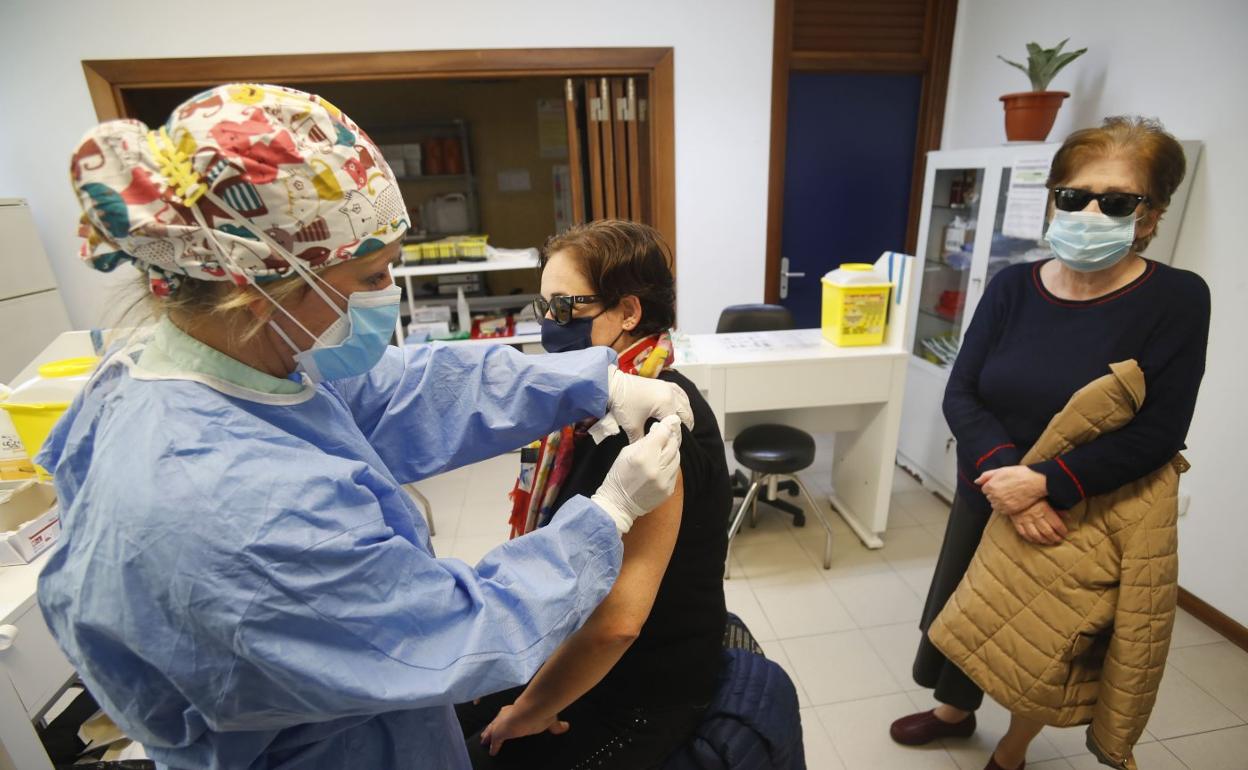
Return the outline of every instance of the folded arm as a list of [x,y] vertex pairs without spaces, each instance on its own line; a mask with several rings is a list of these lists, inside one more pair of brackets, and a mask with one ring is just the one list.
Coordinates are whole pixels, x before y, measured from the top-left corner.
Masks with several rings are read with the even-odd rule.
[[951,370],[943,401],[943,413],[969,467],[959,468],[972,482],[980,471],[1018,464],[1022,455],[998,419],[984,404],[979,394],[979,376],[995,341],[995,333],[1004,320],[1003,298],[990,287],[977,307]]
[[558,713],[598,684],[617,663],[638,636],[650,613],[673,551],[680,527],[683,505],[683,479],[678,477],[676,491],[667,501],[640,519],[624,538],[624,555],[619,577],[611,591],[582,627],[562,644],[544,665],[513,706],[505,708],[483,733],[483,739],[491,743],[492,754],[507,740],[546,730],[558,724]]
[[1209,291],[1202,281],[1191,289],[1191,303],[1161,319],[1138,359],[1145,376],[1146,390],[1143,404],[1131,422],[1119,430],[1104,434],[1053,459],[1030,466],[1046,478],[1046,493],[1056,509],[1068,509],[1084,499],[1109,492],[1149,474],[1166,464],[1182,449],[1192,419],[1205,365],[1210,316]]

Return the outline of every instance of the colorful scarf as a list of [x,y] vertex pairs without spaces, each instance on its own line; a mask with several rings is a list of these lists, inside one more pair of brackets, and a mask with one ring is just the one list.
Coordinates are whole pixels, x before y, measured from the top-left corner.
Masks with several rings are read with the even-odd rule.
[[[577,436],[585,433],[596,420],[591,419],[563,427],[521,450],[521,471],[509,496],[512,502],[510,521],[512,538],[528,533],[549,523],[555,512],[554,505],[571,469]],[[660,372],[671,367],[675,358],[670,333],[664,332],[641,339],[619,355],[617,365],[624,373],[656,379]]]

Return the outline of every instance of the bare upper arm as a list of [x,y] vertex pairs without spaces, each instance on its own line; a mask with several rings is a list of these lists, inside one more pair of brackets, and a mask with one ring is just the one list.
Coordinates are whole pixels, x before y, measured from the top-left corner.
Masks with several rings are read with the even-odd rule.
[[636,521],[628,533],[623,537],[624,553],[620,573],[612,589],[587,622],[615,634],[637,634],[648,617],[672,554],[681,524],[684,494],[683,475],[678,473],[675,491],[664,503]]

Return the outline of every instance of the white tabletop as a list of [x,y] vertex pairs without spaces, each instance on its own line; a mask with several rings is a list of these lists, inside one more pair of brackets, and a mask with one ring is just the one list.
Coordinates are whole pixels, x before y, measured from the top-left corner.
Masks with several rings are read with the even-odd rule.
[[792,330],[714,334],[676,335],[673,341],[676,355],[675,366],[690,365],[708,365],[757,364],[810,359],[855,359],[907,355],[904,350],[885,344],[869,346],[840,347],[827,341],[818,328]]
[[11,624],[17,617],[25,613],[34,602],[38,575],[55,547],[54,546],[28,564],[0,567],[0,624]]

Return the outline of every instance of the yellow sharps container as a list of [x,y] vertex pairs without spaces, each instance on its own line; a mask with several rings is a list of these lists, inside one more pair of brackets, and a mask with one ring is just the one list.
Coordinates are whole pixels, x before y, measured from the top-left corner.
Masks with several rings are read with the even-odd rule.
[[[100,359],[92,356],[50,362],[40,366],[36,377],[14,388],[7,398],[0,402],[0,408],[7,412],[29,457],[34,459],[55,424],[65,412],[75,396],[87,382]],[[36,465],[36,470],[41,477],[48,477],[46,470]]]
[[884,340],[891,284],[886,277],[876,272],[872,265],[863,263],[846,263],[823,276],[822,331],[824,337],[838,346],[864,346],[881,344]]

